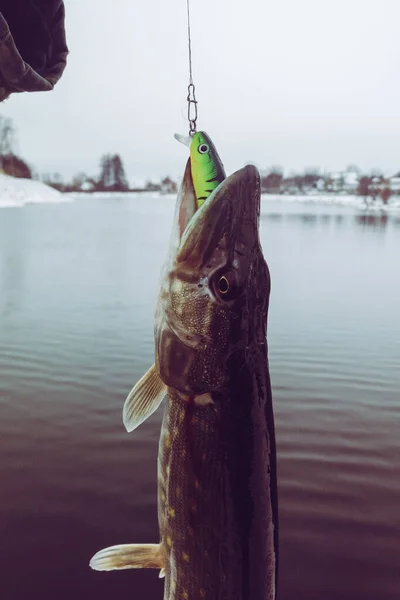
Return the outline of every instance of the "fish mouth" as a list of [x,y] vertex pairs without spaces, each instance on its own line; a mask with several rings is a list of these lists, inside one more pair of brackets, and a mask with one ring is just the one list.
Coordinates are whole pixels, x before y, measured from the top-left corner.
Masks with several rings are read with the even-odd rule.
[[252,165],[247,165],[222,181],[197,211],[193,209],[191,193],[194,185],[187,178],[187,169],[182,184],[181,210],[186,216],[186,225],[181,233],[179,242],[176,252],[176,259],[177,263],[188,262],[193,267],[202,268],[218,247],[225,246],[225,251],[232,262],[235,250],[242,255],[251,252],[255,244],[259,245],[259,238],[258,229],[260,209],[260,176],[256,167]]
[[191,161],[189,157],[187,161],[183,178],[178,193],[175,210],[175,213],[170,243],[169,258],[172,262],[173,261],[180,243],[181,239],[186,228],[196,212],[196,200],[191,171]]

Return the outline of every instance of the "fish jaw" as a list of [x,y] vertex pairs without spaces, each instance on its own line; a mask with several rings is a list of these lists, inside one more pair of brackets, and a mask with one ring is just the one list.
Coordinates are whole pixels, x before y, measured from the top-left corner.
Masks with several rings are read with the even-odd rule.
[[171,236],[167,264],[174,260],[183,234],[189,223],[196,211],[196,202],[195,193],[192,180],[191,171],[191,160],[190,157],[187,161],[182,181],[178,192]]
[[[243,306],[246,302],[247,288],[251,264],[255,251],[261,253],[258,232],[260,197],[260,178],[257,169],[249,165],[224,180],[187,222],[179,241],[164,270],[156,314],[155,329],[156,364],[163,383],[189,396],[224,391],[227,381],[227,360],[236,343],[245,343],[247,335],[242,329]],[[180,200],[181,210],[185,211],[185,203],[190,196],[183,194]],[[229,294],[219,286],[223,285],[229,288]]]
[[248,165],[225,179],[211,195],[190,220],[182,236],[176,259],[178,263],[186,262],[194,269],[203,267],[216,251],[219,245],[223,245],[227,261],[232,261],[234,252],[239,245],[242,254],[246,252],[250,254],[255,245],[259,245],[258,227],[260,204],[260,176],[255,166]]

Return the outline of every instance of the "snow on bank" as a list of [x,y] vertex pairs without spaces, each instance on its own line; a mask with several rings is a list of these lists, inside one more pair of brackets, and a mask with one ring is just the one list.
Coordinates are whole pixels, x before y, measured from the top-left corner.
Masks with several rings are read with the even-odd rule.
[[[396,213],[400,212],[400,196],[392,196],[386,206],[380,199],[373,201],[372,198],[364,199],[362,196],[354,195],[317,194],[303,195],[269,194],[263,193],[262,198],[263,204],[266,210],[269,202],[280,203],[283,205],[306,204],[310,206],[334,206],[350,208],[367,213],[371,212]],[[163,194],[157,191],[131,192],[114,192],[70,192],[63,195],[64,199],[68,198],[76,200],[82,199],[133,200],[139,200],[145,207],[150,202],[155,200],[175,202],[177,194]]]
[[97,191],[93,192],[65,192],[64,196],[76,199],[82,198],[85,199],[134,199],[138,198],[143,199],[151,199],[161,197],[165,198],[170,197],[174,197],[176,200],[176,194],[170,195],[163,195],[159,192],[149,191],[138,192],[134,191],[119,192],[113,191]]
[[395,196],[390,199],[386,206],[380,199],[373,201],[371,197],[366,200],[363,197],[354,195],[333,195],[329,194],[303,195],[286,195],[263,194],[261,199],[266,202],[270,201],[286,203],[289,202],[295,203],[310,204],[348,206],[360,210],[368,212],[393,212],[400,211],[400,196]]
[[69,201],[63,194],[41,182],[29,179],[20,178],[16,178],[0,173],[0,208],[9,207],[22,207],[28,204],[56,204]]

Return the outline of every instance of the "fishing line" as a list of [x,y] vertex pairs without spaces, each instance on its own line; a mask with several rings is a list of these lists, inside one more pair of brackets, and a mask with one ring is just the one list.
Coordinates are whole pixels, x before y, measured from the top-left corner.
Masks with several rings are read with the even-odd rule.
[[187,100],[188,104],[189,135],[192,136],[196,133],[196,123],[198,115],[197,108],[197,101],[195,95],[195,86],[193,82],[192,63],[192,55],[191,34],[190,11],[190,0],[186,0],[187,8],[188,39],[189,72],[189,80]]

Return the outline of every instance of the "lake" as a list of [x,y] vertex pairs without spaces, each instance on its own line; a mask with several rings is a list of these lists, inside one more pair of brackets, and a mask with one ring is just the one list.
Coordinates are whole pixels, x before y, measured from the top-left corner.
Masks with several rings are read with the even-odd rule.
[[[162,600],[163,583],[155,570],[96,573],[87,566],[92,555],[103,546],[127,542],[158,542],[156,461],[162,409],[130,435],[122,426],[122,406],[127,393],[153,361],[153,317],[160,269],[166,255],[174,207],[174,198],[144,195],[131,197],[78,198],[72,202],[0,209],[0,558],[1,564],[0,597],[5,600],[137,599]],[[400,214],[366,214],[353,207],[263,199],[260,227],[263,250],[271,271],[272,285],[268,333],[278,452],[281,547],[280,600],[399,600],[400,590]]]

